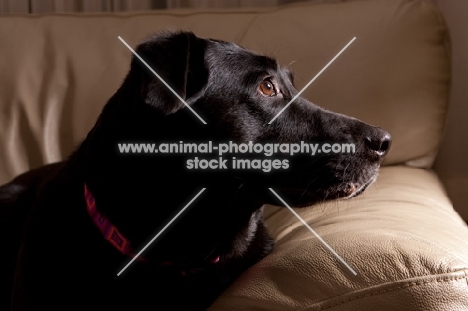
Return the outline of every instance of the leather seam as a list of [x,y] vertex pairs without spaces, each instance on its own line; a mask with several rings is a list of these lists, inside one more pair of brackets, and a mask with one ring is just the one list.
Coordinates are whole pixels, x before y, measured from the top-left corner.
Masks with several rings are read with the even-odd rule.
[[465,278],[467,285],[468,288],[468,271],[466,270],[464,270]]
[[[422,281],[414,281],[395,287],[384,290],[382,290],[363,295],[359,295],[342,301],[326,307],[321,307],[317,310],[325,310],[359,299],[377,295],[383,294],[394,291],[409,288],[414,286],[418,286],[423,285],[430,283],[439,282],[437,283],[455,281],[465,279],[468,288],[468,275],[466,269],[463,276],[451,277],[446,277],[439,279],[434,279]],[[453,271],[456,272],[458,271]]]

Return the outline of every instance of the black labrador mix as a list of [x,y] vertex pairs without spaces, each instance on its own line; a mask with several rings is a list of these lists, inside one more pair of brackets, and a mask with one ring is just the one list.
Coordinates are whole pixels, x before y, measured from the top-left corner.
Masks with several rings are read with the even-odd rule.
[[[199,38],[189,32],[165,32],[150,38],[138,46],[136,51],[186,103],[182,102],[135,56],[128,74],[120,87],[107,103],[95,125],[84,141],[67,160],[27,172],[0,188],[0,212],[2,248],[1,282],[8,291],[2,291],[2,310],[204,310],[242,272],[267,255],[273,246],[262,217],[262,205],[282,203],[267,189],[272,188],[290,205],[301,207],[321,201],[356,196],[375,180],[380,164],[390,147],[390,135],[385,131],[350,117],[324,110],[299,97],[273,122],[269,123],[296,94],[291,72],[279,66],[274,59],[256,54],[230,42]],[[170,154],[122,153],[117,146],[124,143],[182,143],[228,142],[264,144],[271,143],[353,143],[355,153],[304,154],[291,156],[283,152],[273,155],[289,164],[270,171],[227,168],[215,170],[188,168],[187,160],[196,156],[178,153]],[[264,154],[243,154],[236,157],[268,159]],[[138,253],[159,232],[163,232],[138,257]],[[166,226],[184,206],[189,206],[170,225]],[[187,108],[186,104],[205,120],[205,125]],[[200,156],[209,159],[217,159],[218,155],[214,153]],[[187,205],[203,188],[207,188],[191,204]],[[132,260],[123,272],[117,275]]]

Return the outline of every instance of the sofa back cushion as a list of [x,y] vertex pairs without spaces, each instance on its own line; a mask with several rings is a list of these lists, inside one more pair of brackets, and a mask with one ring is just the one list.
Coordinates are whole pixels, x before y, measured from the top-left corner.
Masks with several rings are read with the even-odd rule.
[[385,164],[405,164],[422,167],[431,166],[439,144],[447,110],[450,70],[448,31],[437,9],[429,1],[389,0],[361,1],[315,4],[304,3],[283,6],[273,9],[211,10],[175,10],[120,14],[0,16],[0,41],[3,49],[0,64],[0,184],[28,169],[65,158],[80,142],[91,128],[107,99],[117,90],[129,67],[131,52],[117,39],[119,35],[133,47],[155,31],[169,28],[191,30],[200,36],[228,40],[260,53],[276,57],[280,63],[294,71],[297,88],[301,90],[353,37],[357,38],[328,69],[304,91],[303,96],[323,107],[359,118],[366,122],[386,129],[393,135],[393,145]]

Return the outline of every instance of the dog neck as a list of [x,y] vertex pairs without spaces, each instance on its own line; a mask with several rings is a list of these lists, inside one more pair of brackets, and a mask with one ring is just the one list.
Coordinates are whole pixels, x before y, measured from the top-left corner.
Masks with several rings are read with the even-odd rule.
[[[88,213],[91,218],[96,226],[100,231],[103,237],[121,253],[131,257],[135,257],[130,241],[119,231],[115,225],[113,225],[109,219],[98,211],[96,204],[95,198],[89,190],[86,184],[84,184],[84,195],[86,203]],[[218,263],[220,260],[220,256],[218,256],[210,261],[212,263]],[[161,263],[161,265],[168,266],[172,266],[172,262],[166,261]],[[140,255],[137,259],[143,262],[148,262],[145,258]]]
[[134,257],[133,250],[130,242],[110,221],[107,217],[102,214],[97,210],[96,203],[94,197],[88,188],[86,184],[84,184],[84,195],[86,203],[88,213],[96,226],[100,231],[104,238],[111,244],[121,253],[129,256]]

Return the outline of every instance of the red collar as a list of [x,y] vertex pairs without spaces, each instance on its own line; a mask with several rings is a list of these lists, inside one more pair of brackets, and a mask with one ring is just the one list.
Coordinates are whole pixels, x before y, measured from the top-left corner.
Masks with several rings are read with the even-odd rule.
[[84,194],[86,202],[88,212],[94,223],[98,228],[101,232],[104,238],[109,242],[118,250],[122,253],[133,257],[133,248],[132,248],[129,240],[111,223],[109,219],[102,214],[97,210],[95,200],[93,196],[89,190],[86,184],[84,184]]
[[[94,197],[89,190],[86,184],[84,184],[84,195],[87,207],[87,210],[94,223],[101,232],[104,238],[123,254],[134,257],[133,249],[129,240],[111,223],[109,219],[98,211],[96,207],[96,203]],[[220,256],[215,257],[217,258],[211,260],[210,262],[214,264],[218,263],[220,260]],[[140,255],[137,259],[141,261],[146,262],[145,258]],[[163,262],[162,265],[172,265],[172,262]]]

